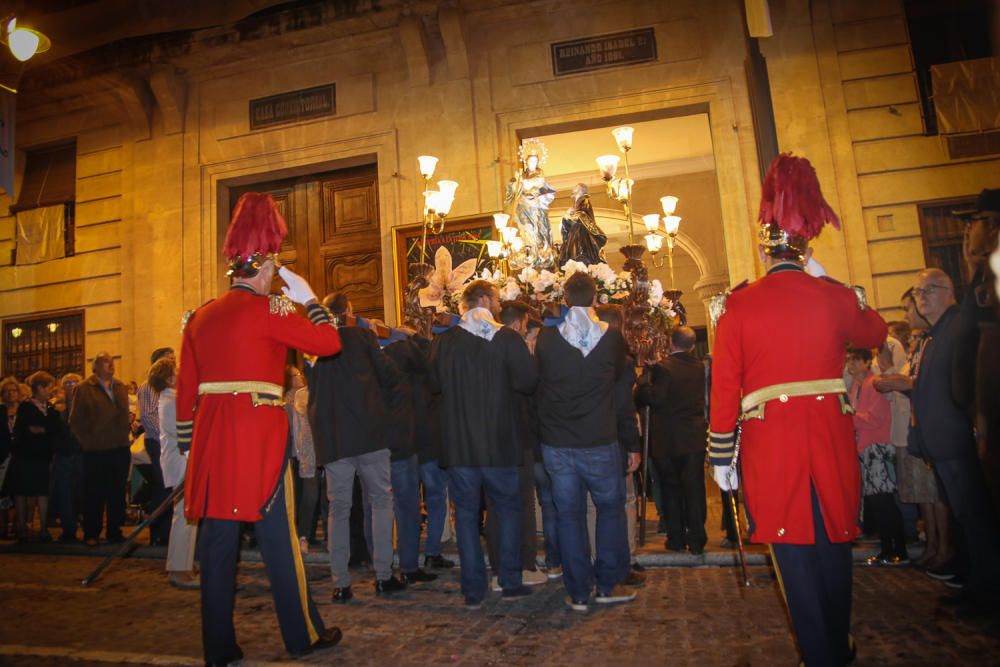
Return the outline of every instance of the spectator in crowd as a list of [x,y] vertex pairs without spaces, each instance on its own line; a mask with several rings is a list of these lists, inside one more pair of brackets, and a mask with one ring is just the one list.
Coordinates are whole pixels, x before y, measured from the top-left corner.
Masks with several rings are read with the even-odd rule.
[[636,394],[639,404],[650,405],[650,451],[652,459],[658,470],[666,514],[667,532],[666,549],[674,551],[688,550],[695,555],[703,554],[707,539],[705,527],[707,511],[704,477],[704,458],[707,427],[705,416],[705,371],[702,363],[693,353],[697,337],[690,327],[682,326],[673,329],[668,357],[649,368]]
[[424,583],[437,579],[437,575],[429,573],[420,568],[419,547],[421,528],[421,508],[419,486],[419,465],[417,455],[417,400],[426,376],[429,347],[429,341],[419,336],[410,336],[389,343],[382,351],[401,374],[397,385],[383,388],[388,420],[386,443],[391,453],[391,475],[398,558],[402,581],[407,584]]
[[852,348],[847,353],[846,369],[851,379],[849,396],[854,412],[853,419],[862,480],[863,512],[879,535],[881,549],[879,553],[866,559],[868,564],[896,566],[908,563],[901,513],[894,500],[895,484],[895,448],[891,440],[892,413],[889,400],[875,389],[871,350]]
[[0,538],[5,539],[9,537],[10,529],[10,521],[13,505],[9,490],[11,477],[10,473],[11,451],[17,409],[20,402],[20,391],[19,384],[15,378],[8,377],[0,381],[0,398],[6,418],[5,423],[7,428],[0,428]]
[[[522,509],[520,517],[522,583],[529,586],[545,583],[548,579],[547,573],[539,572],[536,562],[537,542],[537,531],[535,511],[534,474],[535,450],[538,444],[537,427],[537,416],[532,395],[516,394],[514,400],[517,405],[516,434],[522,457],[517,467],[521,505]],[[498,514],[491,498],[487,494],[486,507],[485,533],[490,565],[494,576],[492,587],[494,591],[502,590],[498,579],[500,564]],[[501,304],[499,321],[522,336],[527,344],[530,309],[524,302],[512,301]]]
[[[618,440],[618,418],[615,401],[616,387],[626,365],[626,346],[621,334],[598,319],[593,309],[596,299],[596,283],[587,273],[575,272],[565,281],[564,298],[569,310],[559,327],[546,327],[539,335],[536,351],[539,369],[538,410],[544,463],[552,481],[564,578],[572,610],[587,611],[596,580],[596,603],[603,604],[632,601],[636,594],[620,586],[629,571],[629,565],[622,452]],[[586,496],[589,491],[597,510],[596,561],[590,560],[586,521]]]
[[[176,387],[177,375],[175,358],[172,353],[162,355],[152,364],[143,387],[147,387],[157,396],[157,416],[156,420],[159,448],[159,467],[162,472],[165,493],[164,498],[169,497],[173,490],[184,483],[189,451],[179,449],[177,434],[176,405]],[[194,560],[197,525],[189,522],[184,514],[184,494],[176,501],[172,516],[167,550],[166,567],[169,584],[182,589],[199,589],[201,579],[194,571]]]
[[[393,524],[390,456],[385,440],[386,413],[381,389],[399,383],[399,372],[380,350],[373,332],[357,326],[342,324],[339,328],[342,346],[340,354],[319,359],[309,372],[309,413],[318,464],[324,466],[330,507],[328,533],[334,602],[346,602],[353,598],[349,569],[350,545],[349,520],[352,506],[355,475],[359,476],[372,509],[372,548],[376,578],[375,595],[390,594],[404,589],[406,585],[392,574],[392,538]],[[345,293],[338,292],[325,297],[324,303],[341,324],[354,314]]]
[[[423,409],[417,423],[418,442],[417,449],[420,479],[423,490],[424,505],[426,513],[426,526],[424,567],[434,569],[449,569],[454,567],[454,561],[442,555],[442,543],[452,538],[447,473],[438,465],[441,438],[440,397],[431,391],[428,380],[419,389],[422,400]],[[426,352],[429,357],[429,348]]]
[[38,511],[40,528],[39,539],[44,542],[52,541],[47,529],[50,474],[53,452],[59,440],[65,438],[62,420],[49,399],[55,388],[55,379],[45,371],[36,371],[26,380],[32,391],[30,400],[22,402],[18,408],[15,423],[11,465],[13,473],[11,492],[15,498],[17,519],[17,536],[22,541],[28,540],[36,506]]
[[[149,495],[148,512],[156,509],[168,495],[160,463],[161,455],[158,415],[158,393],[146,380],[136,391],[139,419],[144,435],[144,445],[150,460],[148,483],[149,487]],[[163,513],[150,527],[150,544],[155,545],[166,545],[171,529],[172,510]],[[150,361],[151,366],[164,357],[176,363],[176,357],[173,348],[166,347],[153,350]]]
[[954,558],[950,526],[950,511],[938,490],[938,483],[928,463],[910,452],[908,445],[911,417],[910,394],[919,365],[920,356],[926,339],[924,334],[930,325],[916,308],[912,287],[901,296],[901,305],[910,333],[906,366],[897,373],[884,372],[874,379],[874,387],[882,393],[893,392],[893,421],[892,438],[896,448],[897,491],[901,502],[919,506],[925,538],[925,551],[912,562],[916,565],[938,570]]
[[465,287],[462,299],[464,312],[460,323],[435,339],[431,352],[430,379],[432,388],[442,395],[442,434],[440,463],[447,471],[455,510],[457,539],[461,561],[461,587],[467,609],[479,609],[486,592],[488,583],[479,534],[480,501],[483,490],[492,501],[498,517],[499,580],[504,600],[531,594],[522,581],[520,500],[518,467],[524,461],[523,446],[516,429],[520,406],[515,395],[533,392],[537,381],[536,367],[521,336],[496,320],[500,310],[499,294],[495,286],[483,280],[474,280]]
[[308,408],[309,394],[304,375],[296,366],[287,365],[285,371],[285,409],[288,415],[289,425],[288,437],[291,445],[289,449],[293,479],[296,515],[295,522],[302,553],[309,553],[309,536],[317,517],[319,491],[316,473],[316,456],[311,429],[308,419]]
[[77,541],[78,518],[81,507],[82,491],[82,458],[79,442],[69,429],[69,419],[76,389],[83,379],[78,373],[67,373],[59,380],[62,396],[61,402],[55,404],[65,428],[63,437],[58,439],[55,445],[52,472],[52,486],[49,505],[60,523],[61,529],[60,541],[72,543]]
[[1000,569],[996,567],[1000,546],[996,518],[978,457],[968,405],[960,401],[971,370],[956,363],[965,337],[951,279],[940,269],[930,268],[919,273],[913,289],[916,306],[931,325],[912,390],[913,425],[909,443],[911,451],[932,464],[941,488],[960,530],[963,561],[953,570],[927,570],[932,577],[945,578],[964,587],[963,612],[974,615],[995,613],[1000,596]]
[[[628,586],[642,586],[646,579],[641,573],[644,569],[637,561],[638,550],[636,489],[634,476],[641,463],[641,451],[638,418],[634,396],[637,380],[635,359],[627,349],[625,364],[615,390],[615,404],[618,426],[618,441],[622,449],[622,456],[627,465],[624,470],[626,495],[625,502],[627,536],[630,558],[630,571],[622,583]],[[621,333],[624,318],[622,306],[614,304],[596,305],[595,310],[599,320]],[[596,507],[592,512],[593,502],[588,496],[588,531],[592,539],[592,553],[596,553]],[[592,513],[594,521],[589,521]]]
[[83,454],[84,488],[84,540],[90,546],[97,546],[103,517],[106,511],[105,539],[113,544],[124,540],[121,531],[125,510],[125,488],[130,464],[129,435],[130,431],[128,394],[125,385],[114,378],[115,366],[111,353],[101,352],[94,359],[92,373],[76,390],[70,415],[70,427],[80,444]]

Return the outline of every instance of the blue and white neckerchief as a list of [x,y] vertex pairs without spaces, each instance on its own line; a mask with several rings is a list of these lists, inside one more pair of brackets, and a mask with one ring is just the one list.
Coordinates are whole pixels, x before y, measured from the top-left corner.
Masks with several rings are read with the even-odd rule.
[[571,307],[566,314],[563,322],[558,326],[558,330],[564,339],[571,345],[580,351],[586,357],[598,343],[608,329],[608,324],[600,321],[596,315],[594,308],[590,307]]
[[470,333],[481,338],[491,341],[495,334],[503,325],[495,321],[491,312],[487,308],[478,307],[469,310],[464,314],[458,326]]

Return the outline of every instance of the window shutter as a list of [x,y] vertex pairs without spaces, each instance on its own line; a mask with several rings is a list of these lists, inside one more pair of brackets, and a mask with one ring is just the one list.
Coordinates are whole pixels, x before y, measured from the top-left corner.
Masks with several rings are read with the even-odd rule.
[[12,213],[39,207],[75,202],[76,168],[76,142],[67,145],[27,151],[24,178],[17,204],[11,208]]

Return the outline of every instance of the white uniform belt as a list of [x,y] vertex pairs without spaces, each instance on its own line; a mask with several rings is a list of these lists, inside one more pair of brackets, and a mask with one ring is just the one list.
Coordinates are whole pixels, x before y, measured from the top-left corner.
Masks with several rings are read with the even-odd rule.
[[284,407],[283,389],[280,385],[259,381],[228,381],[226,382],[209,382],[199,383],[198,394],[206,394],[235,395],[248,394],[254,407]]
[[776,399],[785,403],[789,398],[807,396],[819,396],[829,394],[846,394],[847,389],[843,378],[836,379],[829,379],[782,383],[768,386],[754,391],[744,396],[741,401],[742,418],[763,418],[764,406],[767,402]]
[[283,395],[283,388],[279,385],[271,383],[259,381],[226,381],[222,382],[204,382],[199,384],[198,391],[199,394],[247,394],[254,393],[271,394],[279,397]]

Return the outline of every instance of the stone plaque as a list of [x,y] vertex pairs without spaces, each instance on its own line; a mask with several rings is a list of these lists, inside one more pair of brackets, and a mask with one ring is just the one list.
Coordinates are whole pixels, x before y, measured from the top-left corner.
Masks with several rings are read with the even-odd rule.
[[555,76],[579,73],[600,69],[655,61],[657,57],[655,34],[653,27],[634,30],[555,43],[551,45],[553,72]]
[[250,129],[254,130],[266,127],[336,114],[335,83],[306,89],[257,99],[249,101]]

